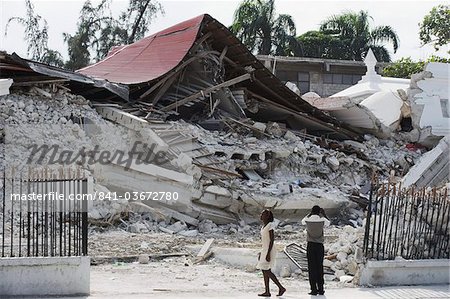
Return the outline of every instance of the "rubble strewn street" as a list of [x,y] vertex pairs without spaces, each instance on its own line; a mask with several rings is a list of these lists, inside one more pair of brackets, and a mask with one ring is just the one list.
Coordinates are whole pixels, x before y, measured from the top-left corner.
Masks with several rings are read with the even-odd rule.
[[[277,234],[277,247],[280,251],[291,242],[305,244],[304,226],[299,225],[299,217],[292,210],[305,214],[312,202],[305,207],[303,202],[313,199],[330,210],[335,227],[327,232],[326,241],[327,259],[324,264],[336,274],[326,279],[336,280],[345,275],[356,276],[362,259],[355,255],[362,245],[364,217],[364,206],[367,202],[370,180],[374,173],[384,178],[402,176],[422,156],[423,149],[412,150],[400,139],[381,140],[366,134],[363,142],[349,141],[339,142],[315,138],[282,127],[273,132],[263,125],[265,135],[239,126],[227,131],[208,131],[197,125],[179,121],[179,125],[190,134],[214,156],[221,169],[241,174],[231,179],[210,179],[203,177],[194,185],[201,192],[223,193],[223,201],[231,201],[223,206],[215,202],[209,203],[205,196],[199,198],[200,202],[229,209],[232,201],[241,202],[232,213],[240,217],[234,223],[218,225],[208,218],[193,225],[161,212],[164,207],[156,207],[152,212],[125,200],[107,201],[94,201],[89,213],[92,225],[89,241],[89,252],[95,262],[96,257],[126,258],[130,261],[143,254],[156,255],[188,253],[187,245],[200,245],[208,238],[215,237],[215,246],[228,248],[259,248],[259,223],[257,218],[263,207],[273,207],[281,220]],[[28,152],[27,146],[49,140],[65,149],[76,151],[83,147],[89,150],[100,144],[107,148],[128,151],[130,142],[136,133],[104,120],[83,97],[72,95],[63,89],[30,88],[1,98],[0,105],[4,121],[3,130],[7,142],[3,152],[7,159],[1,161],[20,163]],[[94,190],[108,191],[95,177],[95,168],[87,167],[94,177]],[[259,124],[249,121],[249,127]]]
[[[354,84],[325,99],[313,92],[303,93],[291,82],[282,82],[269,67],[272,63],[263,64],[222,24],[208,15],[202,15],[128,46],[115,48],[105,59],[74,72],[0,52],[0,67],[3,93],[0,97],[0,164],[2,257],[78,257],[94,269],[95,277],[114,281],[124,289],[144,282],[122,281],[126,275],[133,280],[150,280],[144,295],[189,296],[204,288],[205,294],[227,290],[239,297],[243,292],[257,293],[256,280],[263,280],[257,265],[263,237],[262,222],[275,231],[276,262],[263,272],[266,280],[271,271],[281,278],[289,290],[305,289],[311,280],[311,245],[317,245],[321,267],[323,236],[311,238],[311,226],[331,225],[324,229],[324,276],[327,292],[358,285],[375,251],[381,249],[383,258],[398,262],[403,260],[403,254],[437,259],[448,256],[448,192],[449,184],[448,100],[444,91],[448,73],[442,63],[429,63],[423,72],[408,79],[382,77],[376,71],[377,61],[370,47],[365,59],[366,75],[347,75],[346,80]],[[179,49],[177,57],[164,60],[166,45]],[[321,219],[302,224],[302,219],[308,214]],[[97,285],[100,295],[107,294],[107,283]],[[374,279],[388,279],[381,269]],[[318,292],[323,291],[317,278]],[[117,291],[125,297],[130,293]]]

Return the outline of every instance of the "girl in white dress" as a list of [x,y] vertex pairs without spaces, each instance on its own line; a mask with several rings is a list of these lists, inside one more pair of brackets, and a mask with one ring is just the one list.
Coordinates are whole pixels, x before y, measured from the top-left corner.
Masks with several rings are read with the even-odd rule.
[[265,292],[257,295],[264,297],[270,297],[269,280],[270,278],[278,286],[279,290],[278,296],[282,296],[286,290],[281,284],[276,277],[271,271],[271,268],[273,268],[276,256],[276,252],[274,248],[274,228],[275,226],[273,222],[274,218],[272,212],[266,209],[261,214],[260,218],[263,223],[261,230],[262,249],[258,261],[257,268],[262,270],[264,279],[265,288]]

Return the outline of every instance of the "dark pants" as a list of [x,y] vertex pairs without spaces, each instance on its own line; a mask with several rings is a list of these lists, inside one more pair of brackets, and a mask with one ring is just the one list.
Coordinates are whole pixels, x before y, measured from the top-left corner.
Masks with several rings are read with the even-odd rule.
[[322,243],[307,242],[307,247],[308,271],[309,276],[309,280],[311,291],[316,292],[323,292],[324,290],[323,285],[324,287],[323,269],[324,251],[324,247]]

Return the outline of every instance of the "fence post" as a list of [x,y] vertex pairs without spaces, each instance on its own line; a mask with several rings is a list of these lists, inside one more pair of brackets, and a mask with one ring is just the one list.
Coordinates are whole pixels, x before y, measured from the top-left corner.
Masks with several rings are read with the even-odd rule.
[[[82,255],[86,256],[87,254],[88,256],[88,203],[86,198],[83,198],[82,203]],[[86,179],[84,180],[83,181],[82,188],[82,192],[83,194],[87,194],[87,190],[88,180]]]

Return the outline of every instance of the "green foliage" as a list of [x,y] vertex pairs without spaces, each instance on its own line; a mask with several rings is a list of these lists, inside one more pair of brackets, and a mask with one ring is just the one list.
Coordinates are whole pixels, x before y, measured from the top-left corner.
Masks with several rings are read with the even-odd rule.
[[383,68],[382,75],[387,77],[404,78],[410,78],[411,75],[423,71],[424,63],[423,61],[415,62],[409,57],[404,57],[394,62]]
[[295,37],[296,33],[295,23],[290,15],[282,14],[276,16],[274,4],[274,0],[244,0],[237,9],[234,14],[234,19],[230,29],[250,51],[265,55],[272,54],[283,56],[292,56],[301,54],[301,48]]
[[63,61],[60,52],[48,49],[48,25],[46,20],[34,12],[34,7],[30,0],[26,0],[25,2],[27,10],[26,17],[12,17],[7,22],[5,30],[5,37],[7,34],[8,28],[11,22],[15,21],[24,26],[24,30],[25,34],[24,39],[27,43],[27,55],[33,60],[56,66],[63,66]]
[[412,74],[419,73],[423,71],[425,66],[427,62],[433,62],[450,63],[450,60],[448,59],[436,56],[433,55],[425,61],[419,61],[415,62],[409,57],[404,57],[392,63],[385,67],[382,71],[382,75],[387,77],[406,78],[410,78]]
[[73,35],[63,33],[64,39],[68,46],[69,56],[66,67],[73,70],[82,68],[91,62],[91,53],[95,53],[95,60],[103,59],[114,46],[133,43],[137,40],[142,38],[148,30],[151,21],[156,17],[159,12],[163,13],[162,6],[157,2],[150,0],[143,1],[133,0],[129,0],[129,5],[126,11],[121,13],[118,19],[113,18],[110,8],[112,0],[102,0],[97,6],[93,6],[89,0],[84,3],[77,26],[77,32]]
[[322,58],[331,59],[338,59],[351,60],[352,58],[350,54],[349,44],[343,40],[338,37],[319,31],[308,31],[297,38],[300,43],[302,47],[303,52],[303,56],[308,57]]
[[419,23],[420,28],[419,37],[423,45],[431,43],[434,46],[435,50],[439,50],[440,47],[449,44],[450,40],[450,5],[438,5],[437,7],[433,7],[431,11],[426,15],[421,23]]
[[[389,26],[377,26],[371,30],[369,24],[370,17],[366,11],[361,11],[357,13],[353,12],[346,12],[339,15],[334,15],[325,20],[320,27],[320,32],[324,34],[324,43],[327,43],[327,39],[334,37],[340,40],[346,46],[342,48],[341,54],[334,57],[336,59],[348,59],[362,61],[370,47],[373,51],[378,61],[391,61],[389,53],[384,44],[389,43],[393,45],[394,54],[399,47],[399,39],[393,28]],[[331,44],[334,48],[337,42]],[[329,50],[335,53],[336,51]]]

